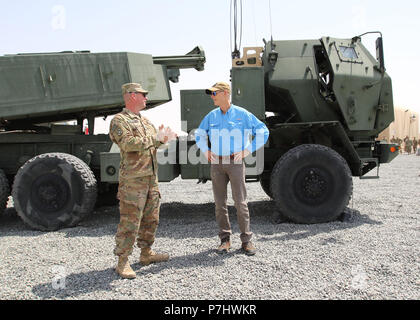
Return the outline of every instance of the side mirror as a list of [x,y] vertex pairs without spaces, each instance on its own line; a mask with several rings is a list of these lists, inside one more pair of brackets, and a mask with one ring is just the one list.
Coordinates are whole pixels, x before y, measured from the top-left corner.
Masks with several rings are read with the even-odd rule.
[[383,43],[383,39],[382,37],[378,37],[376,41],[376,57],[379,64],[380,71],[383,73],[385,72],[384,57]]

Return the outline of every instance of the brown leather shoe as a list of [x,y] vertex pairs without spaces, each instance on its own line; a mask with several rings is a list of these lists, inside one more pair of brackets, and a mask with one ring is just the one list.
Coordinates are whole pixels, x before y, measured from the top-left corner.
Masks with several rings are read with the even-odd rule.
[[169,259],[169,254],[159,254],[155,252],[149,248],[142,248],[141,251],[140,259],[139,260],[141,265],[145,266],[150,264],[151,263],[161,262],[168,261]]
[[221,254],[223,253],[227,253],[230,249],[231,244],[230,242],[230,238],[226,238],[221,240],[221,243],[217,249],[217,253]]
[[250,242],[246,242],[242,243],[242,249],[245,253],[247,255],[251,256],[256,254],[256,249],[252,243],[252,242],[248,241]]

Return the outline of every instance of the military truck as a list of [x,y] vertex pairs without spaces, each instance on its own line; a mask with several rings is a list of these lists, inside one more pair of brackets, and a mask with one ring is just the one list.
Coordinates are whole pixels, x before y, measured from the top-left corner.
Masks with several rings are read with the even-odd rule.
[[[120,112],[124,106],[121,91],[121,84],[129,82],[140,82],[149,91],[147,108],[156,107],[172,99],[169,81],[178,82],[180,73],[179,68],[194,68],[199,71],[204,70],[205,54],[201,47],[196,47],[186,55],[153,57],[147,54],[125,52],[103,53],[92,53],[88,51],[49,53],[16,54],[0,56],[0,215],[5,208],[11,190],[14,206],[19,216],[30,226],[35,229],[48,231],[77,225],[94,208],[96,201],[110,200],[116,203],[115,196],[118,184],[102,179],[103,174],[117,176],[113,168],[103,167],[102,154],[107,154],[113,145],[107,134],[94,134],[94,124],[97,117],[106,117]],[[87,119],[89,132],[87,136],[82,125]],[[75,125],[59,122],[77,120]]]
[[[245,160],[247,181],[259,181],[263,189],[275,202],[279,210],[286,218],[298,223],[318,223],[332,221],[340,215],[348,203],[353,191],[353,176],[363,179],[379,178],[379,164],[391,162],[398,154],[398,145],[376,141],[377,137],[394,119],[391,79],[385,70],[382,34],[376,41],[376,58],[362,45],[362,35],[347,39],[327,37],[311,40],[265,41],[264,47],[244,48],[243,57],[234,57],[231,70],[232,102],[247,109],[267,124],[270,132],[269,142],[263,148]],[[129,81],[141,81],[150,92],[149,108],[171,100],[167,79],[176,81],[179,74],[178,68],[191,67],[201,70],[205,60],[204,53],[199,47],[184,57],[155,57],[127,53],[96,55],[87,52],[65,53],[46,55],[19,55],[0,57],[0,66],[4,72],[0,80],[0,121],[4,132],[0,133],[0,201],[3,209],[10,185],[14,178],[12,193],[17,212],[30,226],[42,230],[52,230],[75,225],[94,207],[97,191],[106,198],[114,199],[118,179],[120,155],[117,145],[112,145],[107,135],[93,135],[91,131],[94,117],[115,114],[122,109],[120,84]],[[159,182],[169,182],[178,177],[205,182],[210,179],[210,166],[194,142],[194,132],[201,120],[215,106],[204,90],[181,90],[181,118],[186,135],[171,143],[167,149],[158,151]],[[77,119],[78,126],[40,125],[66,119]],[[80,130],[83,119],[88,119],[90,135],[85,137]],[[366,175],[376,168],[376,175]]]
[[[348,204],[353,190],[353,177],[364,179],[378,178],[380,164],[389,162],[398,155],[398,145],[375,141],[379,134],[394,120],[393,100],[391,80],[385,70],[382,34],[376,40],[376,59],[372,56],[362,42],[364,34],[348,39],[340,39],[329,37],[311,40],[265,41],[265,47],[244,48],[242,57],[234,57],[231,70],[232,92],[232,102],[247,109],[266,124],[270,132],[269,140],[262,151],[255,154],[252,161],[246,163],[246,181],[260,181],[262,188],[275,202],[281,214],[286,218],[297,223],[320,223],[336,220]],[[177,163],[165,165],[165,174],[159,177],[162,181],[170,181],[181,174],[181,179],[198,179],[203,182],[210,180],[210,166],[195,144],[193,133],[203,118],[214,106],[209,96],[202,90],[181,90],[181,117],[185,124],[184,129],[189,135],[180,138],[172,153],[177,155]],[[118,161],[109,161],[109,166],[116,167]],[[376,174],[367,174],[376,167]]]

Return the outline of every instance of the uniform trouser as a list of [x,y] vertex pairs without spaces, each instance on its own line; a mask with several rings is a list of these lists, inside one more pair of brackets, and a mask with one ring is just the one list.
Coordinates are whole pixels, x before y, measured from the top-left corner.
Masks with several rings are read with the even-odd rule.
[[157,177],[155,175],[151,176],[137,178],[120,181],[118,193],[118,198],[120,201],[120,220],[115,238],[116,242],[116,246],[113,253],[118,256],[127,256],[131,255],[136,238],[138,247],[143,248],[149,248],[153,245],[157,228],[159,221],[159,212],[160,196]]
[[230,180],[231,185],[232,195],[237,213],[238,224],[241,232],[240,237],[242,242],[249,242],[253,234],[250,230],[250,217],[246,199],[247,195],[245,183],[245,163],[231,163],[225,164],[211,164],[211,175],[213,191],[215,202],[215,210],[216,218],[219,228],[219,236],[221,240],[228,237],[232,234],[227,207],[227,185]]

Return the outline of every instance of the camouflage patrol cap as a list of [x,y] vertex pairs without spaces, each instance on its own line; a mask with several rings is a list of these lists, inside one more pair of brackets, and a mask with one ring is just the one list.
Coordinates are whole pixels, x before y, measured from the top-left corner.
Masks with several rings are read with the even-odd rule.
[[123,95],[127,93],[138,92],[145,94],[148,94],[148,91],[143,89],[140,83],[127,83],[122,85],[122,93]]
[[231,90],[230,86],[228,83],[224,82],[218,82],[215,84],[210,88],[205,90],[206,94],[211,94],[212,92],[221,91],[228,91],[230,94]]

